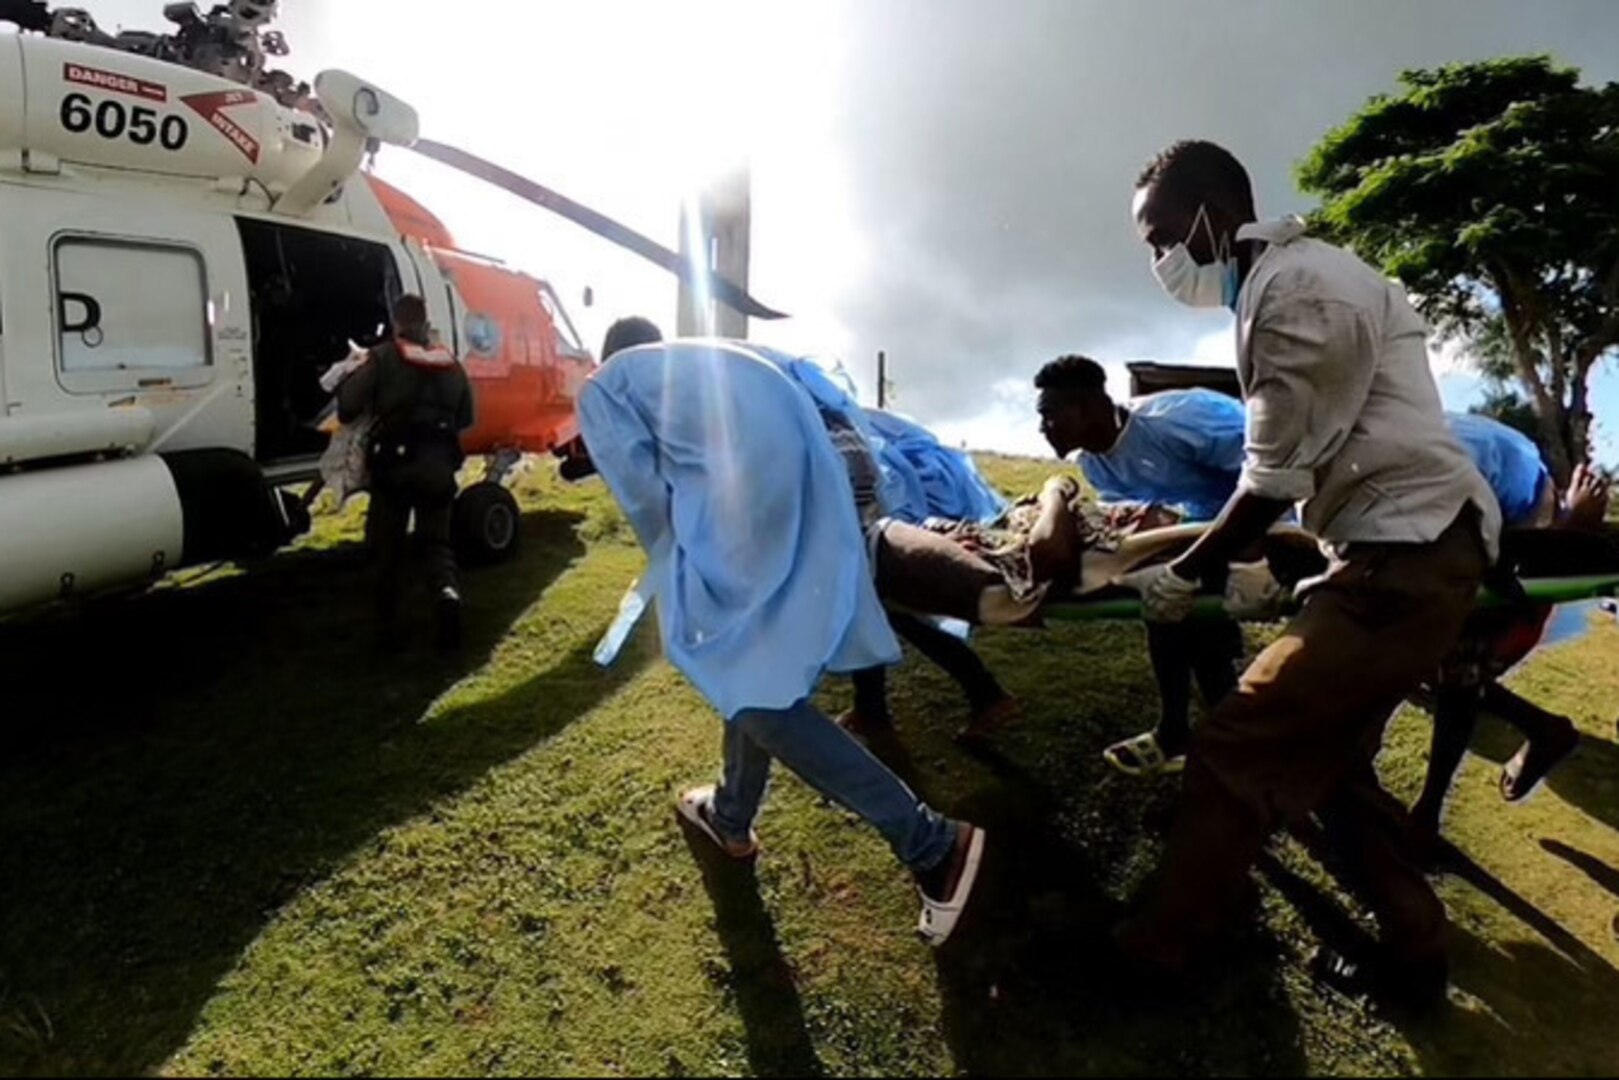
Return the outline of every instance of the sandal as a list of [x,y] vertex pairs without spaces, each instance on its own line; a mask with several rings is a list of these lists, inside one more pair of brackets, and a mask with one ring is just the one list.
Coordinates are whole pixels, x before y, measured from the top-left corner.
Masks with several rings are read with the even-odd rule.
[[740,861],[750,860],[759,854],[760,846],[757,833],[751,830],[747,842],[724,839],[712,823],[713,804],[716,788],[710,785],[691,789],[682,793],[677,801],[677,811],[681,818],[708,838],[730,858]]
[[1553,769],[1577,747],[1580,737],[1571,724],[1566,723],[1554,738],[1538,742],[1530,739],[1503,768],[1499,781],[1502,797],[1509,802],[1518,802],[1528,797]]
[[1139,777],[1179,774],[1185,767],[1185,754],[1168,757],[1160,745],[1156,732],[1147,732],[1116,743],[1106,749],[1103,753],[1104,758],[1111,767],[1128,776]]
[[[917,933],[923,942],[933,948],[939,948],[949,940],[959,923],[972,893],[981,867],[987,835],[983,829],[969,826],[967,852],[951,896],[945,901],[935,900],[919,887],[918,891],[923,906],[918,920]],[[950,855],[954,858],[954,847]]]

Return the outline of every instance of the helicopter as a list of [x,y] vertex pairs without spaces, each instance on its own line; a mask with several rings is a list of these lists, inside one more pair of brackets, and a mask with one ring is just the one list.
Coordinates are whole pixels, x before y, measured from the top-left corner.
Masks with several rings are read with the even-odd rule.
[[513,554],[519,537],[517,505],[505,483],[524,454],[552,454],[568,473],[580,460],[573,401],[596,363],[549,283],[459,247],[443,222],[421,203],[364,168],[384,147],[408,148],[555,213],[670,271],[746,318],[782,318],[728,278],[578,203],[482,158],[420,136],[415,109],[355,74],[327,69],[307,83],[269,65],[290,50],[273,22],[277,0],[229,0],[204,12],[192,2],[165,5],[172,33],[103,32],[84,8],[50,10],[42,0],[0,0],[0,18],[20,31],[0,37],[0,614],[120,587],[141,587],[181,567],[271,555],[309,529],[309,513],[291,487],[314,479],[328,438],[318,421],[330,402],[318,376],[350,352],[384,340],[392,303],[406,293],[418,294],[472,383],[478,422],[462,441],[484,472],[457,497],[454,532],[463,557],[491,562]]

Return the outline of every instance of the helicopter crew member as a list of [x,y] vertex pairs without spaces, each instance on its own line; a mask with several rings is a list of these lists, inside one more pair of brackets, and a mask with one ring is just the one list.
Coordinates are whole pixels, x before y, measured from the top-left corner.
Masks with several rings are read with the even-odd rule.
[[371,505],[367,530],[378,563],[376,604],[380,631],[390,638],[396,630],[401,587],[400,568],[412,511],[428,564],[428,573],[435,600],[439,647],[449,650],[459,644],[462,606],[450,536],[452,507],[457,491],[456,474],[464,459],[459,435],[473,424],[473,397],[466,373],[450,351],[431,342],[425,303],[419,296],[406,295],[393,306],[393,339],[371,350],[371,361],[344,381],[338,391],[339,420],[347,424],[368,413],[375,419],[370,438]]

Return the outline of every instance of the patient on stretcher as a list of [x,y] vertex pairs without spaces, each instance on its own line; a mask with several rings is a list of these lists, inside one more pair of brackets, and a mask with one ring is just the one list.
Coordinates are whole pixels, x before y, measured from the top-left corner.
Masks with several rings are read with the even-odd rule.
[[[876,572],[884,595],[915,613],[950,616],[978,625],[1039,626],[1041,609],[1047,602],[1135,595],[1117,580],[1130,571],[1173,558],[1190,547],[1207,525],[1182,525],[1177,511],[1157,505],[1102,506],[1086,495],[1073,477],[1059,474],[1049,479],[1039,493],[1017,501],[1000,519],[988,524],[932,518],[919,527],[891,521],[881,528],[874,548]],[[1291,584],[1323,571],[1327,564],[1313,536],[1293,526],[1279,525],[1250,557],[1256,566],[1263,561],[1280,581]]]
[[[1209,524],[1182,524],[1176,510],[1156,505],[1102,505],[1089,498],[1072,476],[1056,475],[1036,495],[1017,500],[1000,519],[988,524],[931,518],[920,527],[891,522],[880,528],[875,550],[876,571],[888,596],[917,613],[952,616],[978,625],[1039,626],[1041,608],[1047,603],[1135,596],[1119,579],[1131,571],[1173,559],[1196,541]],[[1577,513],[1573,499],[1552,524],[1506,530],[1502,565],[1520,578],[1541,578],[1619,572],[1619,539],[1596,530],[1590,514]],[[1246,558],[1251,566],[1263,565],[1287,593],[1327,570],[1328,559],[1314,536],[1295,525],[1278,524]],[[1219,596],[1224,583],[1208,582],[1210,593]]]

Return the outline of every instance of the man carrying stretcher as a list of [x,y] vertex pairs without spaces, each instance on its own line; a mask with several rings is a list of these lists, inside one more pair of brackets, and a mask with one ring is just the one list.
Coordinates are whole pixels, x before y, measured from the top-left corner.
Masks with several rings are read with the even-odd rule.
[[[1146,970],[1176,978],[1233,914],[1250,870],[1272,832],[1313,815],[1348,866],[1381,926],[1382,949],[1374,964],[1326,963],[1321,974],[1422,1005],[1440,998],[1448,981],[1443,939],[1445,909],[1403,850],[1404,810],[1382,789],[1373,764],[1389,715],[1439,664],[1457,639],[1498,549],[1500,514],[1495,497],[1446,425],[1426,353],[1426,328],[1401,291],[1350,252],[1308,237],[1297,219],[1258,222],[1248,173],[1229,152],[1208,142],[1184,142],[1160,154],[1138,179],[1133,210],[1139,234],[1154,254],[1153,272],[1173,298],[1194,306],[1231,309],[1237,316],[1236,359],[1246,410],[1246,454],[1236,493],[1203,537],[1178,559],[1131,575],[1149,622],[1184,622],[1205,581],[1216,580],[1292,506],[1332,554],[1331,568],[1308,593],[1301,610],[1192,735],[1180,805],[1156,882],[1138,914],[1117,928],[1115,938],[1127,957]],[[1245,614],[1240,590],[1228,586],[1238,618]]]
[[[1061,458],[1078,449],[1080,470],[1105,501],[1168,507],[1159,520],[1207,521],[1237,489],[1244,458],[1244,410],[1239,400],[1208,389],[1170,390],[1145,396],[1126,408],[1116,406],[1106,392],[1104,369],[1089,358],[1068,355],[1048,363],[1036,377],[1042,430]],[[1488,708],[1519,729],[1526,743],[1502,771],[1501,790],[1508,802],[1523,799],[1578,743],[1572,722],[1535,707],[1494,681],[1539,643],[1551,606],[1519,604],[1475,614],[1435,684],[1435,732],[1427,786],[1412,812],[1414,837],[1427,848],[1437,836],[1443,800],[1464,753],[1480,707]],[[1134,776],[1181,770],[1189,738],[1189,689],[1193,672],[1210,708],[1235,686],[1242,641],[1235,622],[1228,619],[1204,619],[1195,624],[1149,625],[1149,649],[1163,701],[1158,727],[1109,747],[1103,756],[1118,770]],[[1494,493],[1508,530],[1555,527],[1587,531],[1600,527],[1609,499],[1605,480],[1582,465],[1562,500],[1532,440],[1494,419],[1470,414],[1446,414],[1446,422]],[[1511,556],[1518,534],[1509,531],[1502,542]]]

